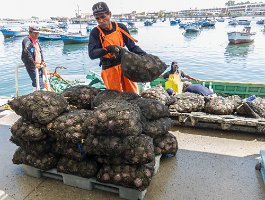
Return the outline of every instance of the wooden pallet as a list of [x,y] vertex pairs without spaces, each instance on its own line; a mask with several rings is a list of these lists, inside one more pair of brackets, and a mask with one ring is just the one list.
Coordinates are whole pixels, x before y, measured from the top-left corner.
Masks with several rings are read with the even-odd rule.
[[254,118],[250,118],[242,117],[234,115],[217,115],[209,114],[202,112],[181,113],[175,112],[170,112],[171,119],[172,119],[174,124],[182,126],[205,128],[217,129],[224,130],[239,131],[252,133],[265,134],[265,119],[263,118],[258,119]]
[[[147,188],[143,191],[139,191],[135,189],[120,186],[112,184],[102,183],[97,181],[96,178],[84,178],[79,176],[58,172],[57,169],[53,169],[46,171],[41,170],[34,167],[23,164],[23,168],[26,174],[30,176],[38,178],[45,177],[51,178],[53,179],[62,180],[65,185],[76,187],[83,189],[90,190],[97,189],[115,193],[118,193],[120,198],[131,200],[136,200],[140,199],[140,200],[144,199],[144,197],[147,191]],[[160,165],[160,161],[161,155],[155,157],[155,166],[154,175],[158,172]]]

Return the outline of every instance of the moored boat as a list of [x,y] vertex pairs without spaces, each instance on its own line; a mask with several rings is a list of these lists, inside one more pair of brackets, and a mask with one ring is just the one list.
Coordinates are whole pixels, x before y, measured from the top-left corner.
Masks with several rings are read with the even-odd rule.
[[233,19],[229,21],[228,24],[233,26],[238,25],[238,21],[235,19]]
[[28,35],[28,31],[26,29],[18,28],[4,28],[2,29],[1,30],[1,31],[4,37],[6,38],[19,37],[23,37]]
[[200,31],[200,25],[199,25],[196,23],[190,23],[192,24],[187,24],[184,28],[186,32],[196,32]]
[[61,40],[61,33],[49,32],[40,32],[39,35],[39,40]]
[[238,25],[250,25],[251,23],[251,21],[249,20],[238,20]]
[[227,33],[229,42],[232,44],[248,43],[254,41],[254,40],[253,36],[257,33],[253,32],[250,32],[251,28],[251,27],[247,26],[249,27],[244,27],[243,31],[235,31],[229,32]]
[[264,19],[261,19],[257,21],[256,24],[258,24],[263,25],[264,23]]
[[65,34],[61,35],[61,39],[63,40],[64,44],[75,44],[88,43],[89,39],[89,36],[87,35],[83,35],[79,33],[75,34]]
[[144,26],[152,26],[153,24],[153,22],[149,20],[145,20],[147,21],[144,21]]

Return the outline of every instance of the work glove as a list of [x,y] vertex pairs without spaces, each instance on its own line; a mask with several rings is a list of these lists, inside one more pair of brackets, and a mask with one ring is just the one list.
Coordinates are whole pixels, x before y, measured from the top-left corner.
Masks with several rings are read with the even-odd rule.
[[120,58],[122,51],[123,48],[117,45],[110,45],[106,47],[107,51],[107,52],[111,54],[112,59],[116,59]]
[[117,45],[110,45],[106,47],[106,48],[109,54],[110,53],[119,54],[120,53],[120,49],[121,47]]

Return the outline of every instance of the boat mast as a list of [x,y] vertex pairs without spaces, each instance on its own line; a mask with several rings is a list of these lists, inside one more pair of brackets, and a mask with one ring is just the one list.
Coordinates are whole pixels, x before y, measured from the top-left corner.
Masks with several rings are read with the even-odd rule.
[[77,18],[80,18],[79,21],[80,28],[79,26],[80,29],[79,31],[81,35],[82,34],[81,27],[81,18],[80,14],[79,14],[81,10],[80,11],[79,6],[77,3],[77,9],[78,7],[77,12]]

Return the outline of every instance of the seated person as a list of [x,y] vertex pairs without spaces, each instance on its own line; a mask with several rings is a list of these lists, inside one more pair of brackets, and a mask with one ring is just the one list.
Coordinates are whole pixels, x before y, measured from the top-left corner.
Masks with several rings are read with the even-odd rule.
[[185,81],[187,82],[184,82],[183,88],[183,92],[187,92],[194,93],[204,96],[215,97],[217,96],[216,93],[215,93],[206,87],[200,84],[193,84],[189,82]]
[[187,74],[186,74],[181,70],[179,70],[179,67],[177,62],[173,61],[171,64],[171,68],[170,71],[167,72],[160,76],[160,78],[164,78],[165,79],[169,78],[169,75],[174,74],[179,74],[181,80],[182,77],[183,78],[189,78],[187,79],[198,81],[198,79],[196,79]]

